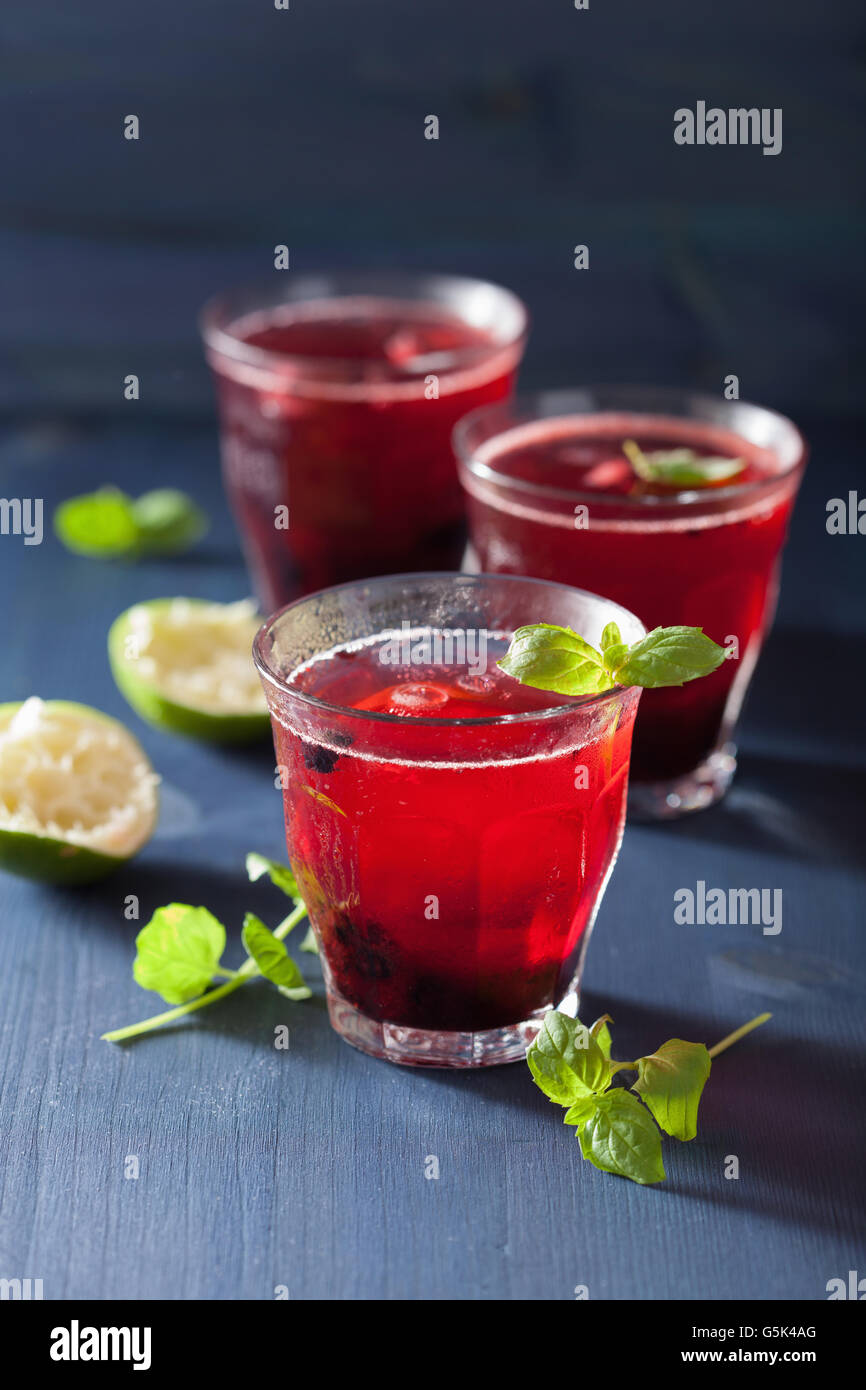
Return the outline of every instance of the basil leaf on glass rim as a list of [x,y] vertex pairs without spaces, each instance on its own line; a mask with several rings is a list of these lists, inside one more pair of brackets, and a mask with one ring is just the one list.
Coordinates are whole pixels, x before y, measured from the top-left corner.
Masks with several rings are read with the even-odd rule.
[[623,441],[622,450],[638,477],[647,482],[653,482],[679,487],[697,487],[715,484],[735,478],[744,471],[746,464],[742,458],[712,457],[698,455],[692,448],[684,447],[649,452],[645,452],[631,439]]
[[540,623],[519,628],[513,636],[507,654],[497,663],[504,672],[528,686],[570,696],[602,693],[618,685],[648,688],[679,685],[711,673],[725,660],[725,650],[704,634],[700,628],[680,626],[655,629],[630,647],[618,640],[620,634],[615,624],[608,624],[602,636],[602,651],[598,651],[569,628]]

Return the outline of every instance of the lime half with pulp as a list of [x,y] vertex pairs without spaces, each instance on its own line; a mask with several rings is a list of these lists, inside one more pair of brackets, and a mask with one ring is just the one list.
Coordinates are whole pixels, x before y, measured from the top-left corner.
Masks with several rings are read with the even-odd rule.
[[267,705],[250,649],[260,622],[251,600],[225,604],[183,597],[142,602],[123,612],[111,626],[108,642],[110,663],[118,687],[139,715],[156,727],[215,742],[240,743],[264,737],[270,732]]
[[88,706],[62,701],[46,701],[33,697],[21,703],[0,704],[0,868],[27,877],[59,884],[85,883],[101,878],[136,854],[151,837],[158,817],[158,777],[139,743],[122,723]]

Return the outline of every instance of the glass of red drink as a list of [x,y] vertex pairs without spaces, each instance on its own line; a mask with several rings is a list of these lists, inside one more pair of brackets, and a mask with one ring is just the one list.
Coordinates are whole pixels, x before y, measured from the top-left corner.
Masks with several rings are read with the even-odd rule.
[[312,590],[368,575],[420,568],[458,568],[464,533],[464,509],[451,443],[453,424],[471,409],[503,399],[511,391],[525,342],[526,312],[511,292],[482,281],[445,276],[349,272],[325,275],[280,277],[269,288],[233,291],[210,302],[202,313],[202,332],[217,386],[224,479],[259,596],[266,611]]
[[[463,483],[468,495],[471,542],[465,567],[535,576],[599,590],[640,615],[646,626],[697,625],[727,650],[729,659],[709,677],[683,686],[645,691],[635,732],[631,766],[630,807],[649,819],[673,816],[711,804],[725,793],[736,767],[734,731],[746,690],[775,608],[782,549],[806,457],[805,442],[791,421],[767,409],[682,391],[613,387],[552,394],[475,412],[457,427],[455,438]],[[622,450],[627,439],[647,452],[689,447],[696,455],[741,459],[746,466],[730,482],[678,488],[639,480]]]
[[506,576],[415,574],[339,586],[294,602],[269,620],[257,635],[254,654],[271,710],[284,802],[288,850],[319,943],[333,1027],[349,1042],[373,1055],[408,1064],[462,1067],[491,1065],[521,1058],[551,1006],[575,1013],[580,972],[591,928],[619,848],[624,820],[632,726],[640,691],[619,687],[598,696],[571,698],[525,687],[496,667],[516,627],[539,620],[570,625],[593,642],[613,620],[630,643],[645,634],[640,621],[614,603],[562,585]]

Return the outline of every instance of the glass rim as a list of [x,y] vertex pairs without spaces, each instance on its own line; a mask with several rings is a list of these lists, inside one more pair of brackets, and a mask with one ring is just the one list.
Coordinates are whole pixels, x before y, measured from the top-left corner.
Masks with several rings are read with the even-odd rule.
[[[699,509],[702,503],[753,496],[796,474],[807,461],[808,446],[803,434],[790,418],[773,409],[745,400],[727,401],[687,388],[597,383],[568,390],[516,394],[510,400],[485,404],[462,416],[452,431],[452,443],[459,465],[481,481],[532,496],[638,512],[668,507]],[[751,411],[777,423],[789,435],[794,454],[789,464],[769,476],[707,488],[680,488],[661,494],[633,496],[596,489],[564,488],[512,477],[477,459],[478,446],[469,445],[470,431],[487,420],[510,412],[514,418],[485,440],[485,444],[515,429],[549,420],[567,419],[571,415],[593,416],[612,413],[612,407],[574,409],[575,404],[596,392],[624,398],[620,409],[635,415],[688,418],[678,414],[674,404],[688,402],[716,410],[729,406]],[[640,405],[641,395],[658,402],[668,397],[671,407],[668,411]],[[562,409],[542,410],[545,400]],[[731,433],[740,433],[731,424]]]
[[[322,358],[253,346],[229,330],[231,325],[256,312],[323,300],[356,299],[365,297],[398,300],[402,297],[428,303],[422,287],[459,294],[482,287],[494,291],[505,303],[515,322],[508,333],[486,345],[469,345],[434,355],[448,360],[439,366],[448,372],[476,364],[482,357],[514,348],[524,340],[528,331],[529,316],[527,307],[516,293],[504,286],[483,278],[445,273],[368,268],[310,272],[292,278],[285,288],[291,297],[279,298],[280,288],[271,281],[261,280],[236,284],[207,299],[198,315],[199,330],[208,350],[235,363],[264,370],[292,364],[309,371],[312,376],[322,372]],[[229,316],[228,306],[234,298],[243,296],[258,302],[258,307]],[[338,359],[342,370],[369,365],[369,359],[347,357]]]
[[485,727],[519,724],[567,716],[592,705],[619,698],[635,687],[616,685],[596,694],[573,698],[571,703],[538,710],[488,716],[458,717],[411,717],[383,712],[364,710],[327,701],[301,690],[271,668],[263,649],[265,639],[283,616],[306,603],[324,595],[362,588],[368,585],[424,580],[458,580],[472,584],[483,580],[506,584],[529,584],[544,589],[554,588],[601,604],[637,624],[645,637],[647,629],[638,617],[619,603],[594,593],[555,581],[519,575],[480,573],[465,573],[461,571],[419,571],[352,581],[318,590],[288,603],[269,616],[256,633],[252,648],[253,659],[261,679],[281,693],[317,711],[353,717],[376,724],[430,728]]

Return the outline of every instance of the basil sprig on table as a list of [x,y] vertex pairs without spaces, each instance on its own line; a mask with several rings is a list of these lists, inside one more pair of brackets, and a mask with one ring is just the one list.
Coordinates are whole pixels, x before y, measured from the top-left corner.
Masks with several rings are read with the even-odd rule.
[[[704,1044],[672,1039],[662,1044],[654,1053],[625,1063],[611,1059],[610,1016],[605,1014],[588,1029],[578,1020],[554,1010],[547,1013],[540,1031],[527,1054],[527,1062],[536,1084],[551,1101],[566,1108],[564,1123],[575,1127],[583,1158],[600,1170],[622,1176],[642,1185],[665,1180],[660,1130],[684,1142],[696,1137],[698,1104],[710,1073],[713,1058],[772,1016],[768,1013],[759,1015],[708,1050]],[[630,1088],[612,1087],[613,1078],[622,1070],[637,1071],[638,1079]]]
[[570,628],[542,623],[519,628],[513,635],[508,652],[497,664],[506,674],[531,687],[571,696],[601,693],[618,685],[651,688],[680,685],[713,672],[725,660],[725,650],[706,636],[700,628],[683,626],[655,629],[633,645],[623,643],[617,623],[607,624],[602,635],[600,650],[593,647]]
[[[159,993],[166,1002],[178,1006],[138,1023],[102,1034],[103,1040],[119,1042],[154,1030],[220,1000],[253,979],[264,977],[277,986],[280,993],[295,1002],[312,996],[295,961],[289,956],[283,941],[308,911],[289,867],[253,852],[246,856],[247,877],[254,882],[265,875],[294,902],[293,910],[272,932],[254,913],[246,912],[241,937],[248,956],[237,970],[227,969],[221,963],[226,944],[226,927],[206,908],[174,903],[158,908],[136,938],[137,953],[133,966],[133,977],[141,987]],[[210,988],[219,977],[227,982]],[[308,951],[312,948],[306,940],[300,948]]]
[[623,441],[622,450],[638,477],[645,481],[681,487],[705,486],[734,478],[746,468],[746,461],[741,458],[699,456],[692,448],[682,447],[648,452],[644,452],[633,439]]

